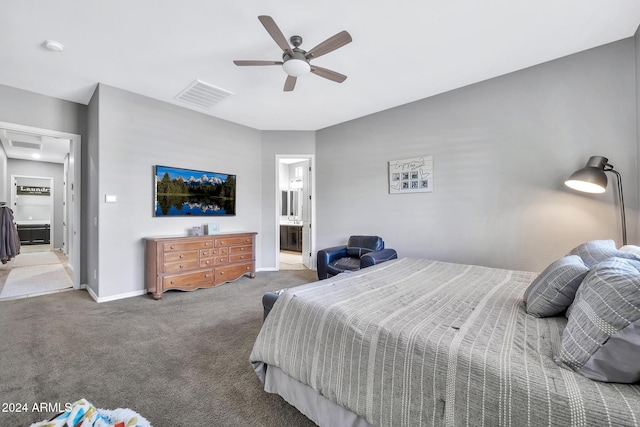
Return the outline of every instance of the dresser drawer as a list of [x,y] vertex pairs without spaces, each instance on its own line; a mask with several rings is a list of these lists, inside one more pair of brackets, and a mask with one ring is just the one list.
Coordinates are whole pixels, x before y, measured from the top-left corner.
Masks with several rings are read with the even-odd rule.
[[213,269],[209,269],[196,272],[171,276],[165,276],[163,279],[163,288],[166,289],[174,288],[187,289],[194,289],[204,285],[213,283],[214,273]]
[[222,283],[228,281],[235,280],[247,273],[253,273],[253,263],[251,262],[241,264],[237,264],[223,267],[215,267],[215,283]]
[[168,252],[164,253],[164,262],[167,263],[185,261],[195,261],[199,258],[199,254],[197,250],[191,250],[193,251],[173,252]]
[[192,270],[198,268],[199,264],[198,263],[198,258],[190,260],[176,262],[166,263],[164,265],[164,273],[172,273]]
[[215,241],[215,247],[230,246],[248,245],[253,245],[253,236],[245,236],[243,237],[239,237],[217,238]]
[[230,247],[229,250],[229,255],[233,255],[241,253],[251,254],[253,250],[253,246],[251,245],[247,245],[249,246],[238,246]]
[[177,251],[186,251],[204,249],[209,249],[214,247],[213,240],[197,240],[199,241],[179,242],[168,242],[163,244],[163,248],[164,252]]
[[216,265],[223,265],[228,263],[229,262],[227,256],[217,256],[213,258],[213,264]]
[[213,267],[214,265],[214,258],[212,257],[208,257],[210,258],[201,258],[199,264],[201,268]]
[[246,253],[239,253],[231,255],[229,255],[229,263],[234,263],[244,261],[249,261],[253,260],[253,256],[252,253],[248,252]]

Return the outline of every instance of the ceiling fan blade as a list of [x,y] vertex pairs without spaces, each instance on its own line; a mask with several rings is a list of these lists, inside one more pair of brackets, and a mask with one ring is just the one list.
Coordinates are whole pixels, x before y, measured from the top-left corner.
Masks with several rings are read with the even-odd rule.
[[337,49],[353,41],[350,35],[347,31],[342,31],[329,38],[312,49],[305,55],[307,59],[316,58],[320,56],[324,55]]
[[341,83],[346,80],[347,76],[331,70],[313,65],[311,67],[311,72],[319,76],[333,81],[339,83]]
[[234,64],[240,66],[256,66],[277,65],[281,65],[284,63],[280,61],[274,61],[252,60],[233,60]]
[[297,79],[297,77],[288,75],[284,86],[284,91],[292,91],[294,90]]
[[258,16],[258,18],[268,32],[279,47],[286,53],[290,56],[293,57],[293,52],[286,38],[281,31],[273,19],[269,16],[265,15]]

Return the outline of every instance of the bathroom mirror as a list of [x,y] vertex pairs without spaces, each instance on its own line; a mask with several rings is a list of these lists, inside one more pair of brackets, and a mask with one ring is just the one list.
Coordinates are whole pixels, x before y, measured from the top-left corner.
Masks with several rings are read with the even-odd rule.
[[281,216],[287,216],[288,214],[288,191],[284,190],[282,191],[281,192]]
[[299,205],[298,207],[299,201],[299,192],[294,190],[295,191],[290,191],[290,204],[289,208],[290,216],[292,216],[296,220],[299,215]]

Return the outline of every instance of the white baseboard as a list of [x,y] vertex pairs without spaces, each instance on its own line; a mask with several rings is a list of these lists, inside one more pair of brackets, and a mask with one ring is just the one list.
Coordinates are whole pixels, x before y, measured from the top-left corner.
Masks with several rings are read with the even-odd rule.
[[86,286],[86,288],[90,295],[97,303],[101,303],[106,302],[122,299],[138,296],[145,295],[147,290],[142,290],[119,294],[107,297],[98,297],[93,291],[90,287]]
[[[279,271],[284,271],[286,270],[282,270],[275,268],[277,267],[259,267],[261,268],[256,268],[256,272],[262,272]],[[313,270],[317,270],[314,268],[310,269]],[[293,270],[288,270],[291,271],[295,271]]]

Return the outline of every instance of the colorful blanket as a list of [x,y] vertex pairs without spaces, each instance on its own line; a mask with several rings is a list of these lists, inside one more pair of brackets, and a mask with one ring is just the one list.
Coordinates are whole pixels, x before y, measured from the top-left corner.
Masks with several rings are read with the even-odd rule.
[[80,399],[72,404],[69,410],[48,421],[44,421],[32,424],[31,427],[151,427],[151,424],[144,418],[130,409],[119,408],[115,410],[110,410],[98,409],[85,399]]

